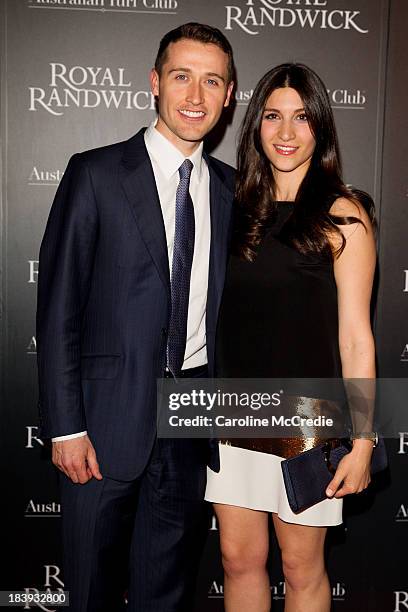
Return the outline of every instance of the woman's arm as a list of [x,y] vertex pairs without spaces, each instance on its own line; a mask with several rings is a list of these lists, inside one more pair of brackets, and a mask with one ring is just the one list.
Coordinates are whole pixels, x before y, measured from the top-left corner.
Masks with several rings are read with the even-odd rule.
[[[344,198],[339,198],[333,205],[330,211],[333,215],[358,218],[364,223],[356,223],[338,226],[346,241],[344,249],[340,256],[334,260],[334,272],[338,295],[339,342],[342,370],[350,406],[354,432],[367,432],[373,429],[373,411],[375,396],[375,348],[370,319],[370,305],[376,261],[376,250],[374,234],[370,219],[362,206]],[[354,441],[352,452],[341,461],[334,478],[328,487],[327,493],[336,492],[335,497],[341,497],[346,494],[361,491],[368,486],[370,479],[369,469],[373,445],[370,440],[360,439]],[[342,239],[338,235],[331,238],[333,246],[338,247]]]

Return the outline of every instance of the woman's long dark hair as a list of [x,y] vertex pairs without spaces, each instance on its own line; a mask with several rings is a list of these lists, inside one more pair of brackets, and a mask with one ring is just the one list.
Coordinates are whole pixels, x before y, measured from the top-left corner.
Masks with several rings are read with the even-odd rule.
[[[285,227],[285,238],[302,253],[328,253],[339,256],[344,248],[345,240],[337,225],[361,222],[357,217],[339,217],[328,213],[336,198],[344,197],[362,205],[374,224],[374,205],[369,195],[359,190],[347,187],[342,180],[341,163],[336,130],[330,102],[325,85],[313,70],[302,64],[286,63],[273,68],[261,79],[255,89],[241,128],[238,151],[236,199],[233,251],[251,262],[255,257],[257,248],[267,227],[273,220],[276,207],[272,204],[276,199],[276,185],[269,160],[263,151],[260,134],[265,105],[272,92],[277,88],[290,87],[296,90],[302,100],[310,129],[315,139],[316,144],[309,168],[297,192],[293,214]],[[332,252],[327,235],[337,233],[340,239],[340,247]]]

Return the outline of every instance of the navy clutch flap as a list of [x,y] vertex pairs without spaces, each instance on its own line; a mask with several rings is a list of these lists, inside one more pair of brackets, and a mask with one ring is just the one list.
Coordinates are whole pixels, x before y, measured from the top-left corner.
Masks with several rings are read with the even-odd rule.
[[[290,507],[294,513],[298,513],[315,504],[327,498],[325,491],[334,474],[339,462],[351,449],[351,444],[343,440],[340,445],[330,450],[327,445],[323,444],[281,462],[281,466],[288,500]],[[381,437],[372,454],[371,469],[372,474],[387,468],[387,456],[384,441]]]
[[281,462],[282,471],[289,504],[293,512],[297,513],[319,502],[326,498],[325,490],[333,476],[329,471],[326,463],[324,446],[321,445],[306,451],[296,456],[285,460]]

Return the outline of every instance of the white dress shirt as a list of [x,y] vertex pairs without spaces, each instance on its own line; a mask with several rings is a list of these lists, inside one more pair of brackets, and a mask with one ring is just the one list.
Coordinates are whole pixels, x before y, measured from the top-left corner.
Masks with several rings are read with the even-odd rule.
[[[189,158],[193,164],[189,190],[193,202],[195,219],[195,240],[190,285],[186,346],[183,369],[198,367],[207,363],[206,339],[206,310],[208,283],[210,244],[210,208],[209,173],[207,165],[202,156],[203,144],[202,142]],[[186,158],[180,151],[155,128],[157,119],[146,130],[144,136],[146,147],[151,161],[162,212],[166,236],[170,274],[171,275],[175,229],[175,211],[176,193],[179,182],[179,168]],[[52,438],[52,441],[66,440],[86,435],[87,431]]]

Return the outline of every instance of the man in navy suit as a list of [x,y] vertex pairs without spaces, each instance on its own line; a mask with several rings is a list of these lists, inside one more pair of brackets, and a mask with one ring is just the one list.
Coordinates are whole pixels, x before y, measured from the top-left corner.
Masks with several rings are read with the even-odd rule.
[[217,470],[218,449],[204,440],[169,440],[156,437],[156,380],[162,377],[201,377],[213,374],[215,329],[224,279],[235,173],[231,167],[203,153],[203,139],[217,123],[233,89],[233,59],[230,45],[220,30],[200,24],[186,24],[168,33],[162,40],[151,77],[152,90],[158,101],[158,119],[127,141],[74,155],[70,160],[52,206],[40,252],[37,318],[40,436],[52,439],[52,460],[59,469],[61,490],[65,588],[70,591],[70,610],[76,612],[116,612],[123,607],[123,596],[127,589],[129,612],[191,612],[194,581],[205,532],[204,494],[206,463]]

